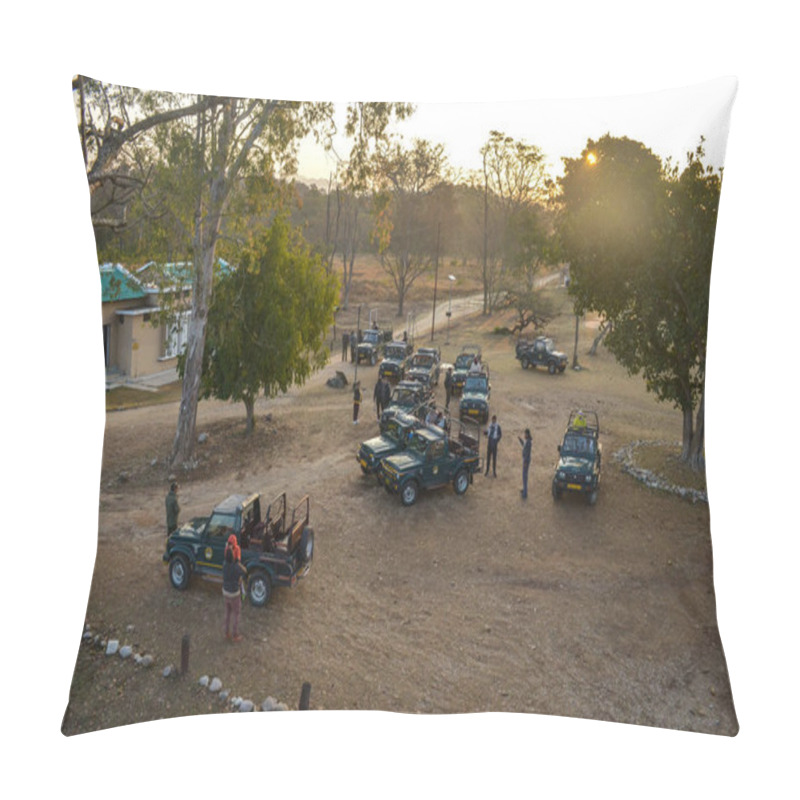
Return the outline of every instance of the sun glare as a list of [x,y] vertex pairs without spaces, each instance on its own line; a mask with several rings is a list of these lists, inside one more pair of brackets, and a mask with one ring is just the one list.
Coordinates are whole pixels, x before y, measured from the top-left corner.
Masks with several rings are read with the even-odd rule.
[[586,157],[587,163],[591,166],[595,165],[597,162],[597,155],[593,152],[589,152]]

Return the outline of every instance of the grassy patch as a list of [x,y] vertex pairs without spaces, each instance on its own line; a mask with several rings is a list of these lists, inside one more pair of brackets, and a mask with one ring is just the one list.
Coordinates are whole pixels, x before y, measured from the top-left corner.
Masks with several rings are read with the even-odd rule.
[[126,386],[117,387],[106,391],[106,411],[113,411],[172,402],[180,400],[182,384],[178,381],[159,388],[155,391],[138,389]]
[[662,444],[647,444],[637,448],[634,460],[637,467],[649,470],[663,478],[671,484],[704,492],[707,491],[705,476],[704,472],[695,472],[685,463],[680,460],[680,452],[673,446]]

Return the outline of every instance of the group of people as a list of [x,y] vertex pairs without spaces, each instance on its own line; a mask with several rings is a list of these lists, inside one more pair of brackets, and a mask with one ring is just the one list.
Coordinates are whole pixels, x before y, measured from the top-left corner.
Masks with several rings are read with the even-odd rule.
[[[487,439],[487,453],[485,474],[488,478],[490,467],[494,478],[497,477],[496,467],[498,446],[502,436],[502,428],[493,414],[490,424],[485,432]],[[524,432],[524,437],[517,437],[522,450],[522,488],[519,493],[523,499],[527,499],[528,493],[528,478],[531,459],[532,441],[530,429],[526,428]]]

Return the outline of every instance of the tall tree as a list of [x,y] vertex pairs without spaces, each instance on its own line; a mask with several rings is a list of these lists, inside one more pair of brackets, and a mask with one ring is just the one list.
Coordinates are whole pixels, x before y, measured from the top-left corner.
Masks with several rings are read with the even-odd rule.
[[503,289],[509,264],[514,258],[514,252],[520,245],[514,238],[515,234],[525,234],[524,225],[518,224],[526,217],[529,207],[544,199],[548,187],[545,157],[540,148],[493,130],[480,152],[482,158],[483,218],[482,222],[483,236],[481,259],[484,296],[484,313],[489,314],[496,304]]
[[[259,236],[242,254],[235,268],[219,273],[209,311],[207,339],[202,373],[201,396],[244,402],[246,412],[246,428],[248,435],[254,428],[254,403],[260,392],[270,398],[294,384],[301,384],[327,361],[328,351],[323,341],[327,328],[332,323],[338,288],[335,275],[327,273],[319,255],[313,255],[305,241],[278,216],[267,231]],[[182,371],[186,360],[182,358],[179,365]]]
[[683,417],[682,458],[696,468],[702,468],[703,394],[710,268],[722,175],[703,165],[702,141],[695,153],[688,154],[685,169],[664,168],[658,158],[640,142],[606,136],[595,142],[590,140],[580,159],[565,159],[565,173],[561,182],[563,205],[561,238],[571,269],[570,293],[574,296],[576,313],[594,309],[612,326],[606,340],[608,347],[631,374],[643,374],[648,390],[681,410]]
[[[108,93],[100,85],[93,94],[98,98],[94,113],[107,119],[106,125],[94,125],[95,130],[109,131],[96,146],[97,155],[87,170],[91,184],[113,163],[120,163],[127,169],[123,144],[137,140],[145,130],[153,132],[153,140],[139,163],[142,170],[163,166],[166,174],[181,170],[187,180],[165,201],[171,208],[182,207],[173,217],[179,219],[188,204],[191,208],[189,219],[182,218],[193,266],[192,303],[179,414],[171,458],[171,464],[190,465],[194,448],[197,405],[199,397],[208,312],[213,290],[213,265],[231,195],[249,175],[270,173],[281,160],[289,170],[294,166],[292,157],[298,140],[331,116],[332,110],[328,104],[302,104],[283,101],[199,96],[193,99],[183,96],[133,92],[133,99],[125,108],[134,108],[138,118],[114,117],[112,105],[104,100]],[[78,85],[85,103],[88,78]],[[85,115],[83,111],[79,121],[85,134]],[[125,135],[126,127],[136,132]]]
[[417,139],[409,149],[396,142],[378,153],[376,174],[377,188],[374,210],[374,234],[378,247],[382,267],[392,280],[398,301],[398,315],[403,316],[406,296],[416,280],[430,268],[436,253],[437,226],[429,212],[435,201],[434,190],[441,185],[447,176],[448,168],[443,146]]

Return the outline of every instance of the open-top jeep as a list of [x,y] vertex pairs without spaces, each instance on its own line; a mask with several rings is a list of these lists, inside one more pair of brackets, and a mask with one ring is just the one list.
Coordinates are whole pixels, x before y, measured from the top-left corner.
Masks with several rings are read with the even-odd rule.
[[552,484],[552,495],[558,501],[564,492],[576,492],[584,495],[591,506],[596,502],[601,468],[601,445],[599,441],[599,422],[596,412],[577,410],[571,412],[566,430],[562,442],[558,447],[559,455]]
[[461,419],[475,419],[482,423],[488,422],[489,416],[489,402],[491,387],[489,380],[489,370],[487,364],[483,364],[483,371],[479,373],[468,373],[466,379],[459,404],[459,414]]
[[393,335],[391,331],[383,331],[376,328],[370,328],[362,332],[361,341],[357,344],[356,353],[357,363],[366,362],[373,366],[375,365],[383,353],[385,344],[392,341]]
[[399,412],[381,419],[381,434],[362,443],[356,457],[364,474],[376,474],[383,459],[404,449],[409,441],[411,432],[422,426],[422,421],[415,416]]
[[407,364],[406,373],[406,377],[411,380],[417,380],[431,387],[438,383],[439,375],[439,362],[434,354],[428,350],[419,349],[412,357]]
[[481,355],[481,348],[477,345],[465,345],[456,359],[453,370],[452,393],[457,396],[461,394],[470,368],[474,361],[476,355],[480,361]]
[[287,509],[286,493],[279,494],[267,507],[262,520],[261,513],[261,495],[256,493],[248,495],[232,495],[216,506],[209,517],[194,518],[172,533],[167,540],[163,561],[168,564],[169,579],[176,589],[185,590],[193,573],[221,583],[225,549],[230,535],[234,535],[241,549],[241,561],[248,571],[248,593],[252,606],[263,606],[269,601],[273,586],[293,586],[309,572],[314,551],[314,533],[309,523],[310,501],[307,495],[292,509]]
[[551,375],[557,372],[564,373],[567,363],[567,355],[562,352],[555,350],[553,342],[550,338],[539,336],[532,341],[520,340],[516,343],[515,353],[516,357],[521,363],[523,369],[540,366],[546,367]]
[[387,492],[399,495],[404,506],[415,504],[420,490],[437,488],[452,484],[456,494],[465,494],[475,474],[481,467],[479,452],[479,428],[475,423],[459,422],[449,435],[444,431],[429,427],[425,427],[413,432],[406,450],[382,460],[380,468],[381,480]]
[[401,341],[393,341],[385,346],[384,353],[384,357],[379,367],[379,376],[387,379],[395,383],[403,379],[409,362],[409,357],[413,351],[413,347],[410,343]]

